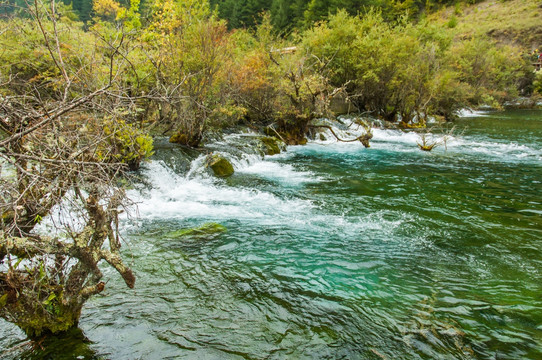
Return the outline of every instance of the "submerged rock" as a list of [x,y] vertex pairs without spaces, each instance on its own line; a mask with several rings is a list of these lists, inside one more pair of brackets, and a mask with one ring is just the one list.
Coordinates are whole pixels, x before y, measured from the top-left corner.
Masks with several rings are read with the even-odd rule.
[[234,169],[232,165],[226,158],[221,155],[210,155],[208,161],[208,165],[214,172],[215,176],[220,177],[229,177],[234,173]]
[[163,162],[177,174],[186,174],[190,170],[192,162],[202,154],[202,150],[199,150],[169,142],[169,138],[165,137],[156,137],[154,140],[155,147],[155,152],[151,159]]
[[220,224],[211,222],[203,224],[199,227],[178,230],[168,233],[168,237],[173,238],[195,237],[196,238],[211,238],[220,234],[227,231],[227,228]]

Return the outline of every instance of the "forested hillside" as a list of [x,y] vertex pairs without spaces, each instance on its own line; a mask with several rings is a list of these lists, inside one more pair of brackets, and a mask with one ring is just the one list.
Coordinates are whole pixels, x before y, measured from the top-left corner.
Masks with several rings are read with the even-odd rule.
[[[330,14],[334,14],[340,9],[345,9],[349,14],[354,15],[368,11],[371,7],[380,9],[386,19],[394,19],[405,14],[412,18],[419,18],[422,14],[431,13],[450,5],[455,4],[459,1],[449,0],[290,0],[210,0],[211,8],[217,10],[220,18],[227,20],[229,28],[235,28],[252,27],[261,21],[262,12],[270,12],[271,22],[277,30],[290,31],[296,28],[304,28],[309,26],[314,22],[324,19]],[[91,21],[93,14],[93,0],[61,0],[67,5],[71,5],[81,21],[86,22]],[[25,7],[27,3],[23,0],[10,0],[7,2],[19,7]],[[145,12],[149,10],[148,1],[141,1],[140,8]],[[470,4],[480,0],[463,0],[458,3]],[[122,0],[117,2],[124,6],[130,5],[128,0]]]
[[398,1],[390,0],[298,0],[291,1],[285,0],[264,1],[260,0],[212,0],[211,4],[217,7],[220,17],[227,20],[231,28],[250,27],[260,18],[263,11],[269,11],[271,15],[271,21],[275,28],[282,31],[290,31],[295,28],[306,28],[315,22],[323,19],[341,9],[345,10],[351,15],[367,12],[371,8],[379,8],[386,19],[394,19],[405,14],[413,18],[417,18],[423,13],[430,12],[456,2],[449,0],[419,1],[413,0],[402,0]]

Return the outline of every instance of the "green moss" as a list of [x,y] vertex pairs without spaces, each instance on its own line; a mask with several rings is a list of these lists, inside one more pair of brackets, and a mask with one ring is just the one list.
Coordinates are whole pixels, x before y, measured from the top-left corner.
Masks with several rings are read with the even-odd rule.
[[1,296],[0,297],[0,308],[4,307],[7,303],[8,298],[8,294],[6,293],[5,293]]
[[137,170],[143,160],[148,159],[153,153],[153,139],[147,134],[132,125],[127,123],[123,120],[105,119],[102,125],[104,133],[107,137],[107,142],[103,143],[98,149],[97,153],[99,161],[110,162],[122,162],[127,164],[131,170]]
[[47,333],[56,334],[64,332],[78,325],[81,309],[73,313],[70,308],[66,310],[54,315],[49,315],[36,313],[28,314],[28,316],[20,318],[16,325],[22,329],[28,337],[35,338]]
[[262,142],[263,146],[263,150],[266,155],[275,155],[280,153],[281,149],[279,145],[279,141],[277,138],[273,137],[264,137],[260,138],[261,143]]
[[19,297],[15,302],[4,304],[3,310],[15,316],[10,317],[16,325],[22,329],[28,337],[35,338],[47,334],[59,334],[77,326],[81,311],[81,306],[77,305],[63,304],[61,298],[61,294],[57,299],[56,295],[40,303],[36,302],[35,299],[30,299],[23,296]]
[[188,143],[188,139],[186,135],[181,133],[182,132],[176,132],[170,137],[169,142],[172,143],[178,144],[185,145]]
[[212,155],[208,161],[208,166],[213,170],[214,174],[218,177],[229,177],[234,173],[234,169],[231,163],[227,159],[220,155]]
[[14,211],[10,210],[9,210],[5,212],[3,212],[1,217],[3,221],[10,221],[14,218],[15,214]]
[[175,238],[193,237],[200,238],[209,238],[215,236],[219,234],[227,231],[227,228],[220,224],[212,222],[203,224],[199,227],[194,228],[182,229],[168,233],[168,237]]

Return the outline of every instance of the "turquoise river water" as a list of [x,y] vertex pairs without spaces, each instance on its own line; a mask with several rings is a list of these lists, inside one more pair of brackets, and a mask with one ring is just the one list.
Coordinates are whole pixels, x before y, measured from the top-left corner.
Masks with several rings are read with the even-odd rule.
[[[201,171],[201,157],[184,167],[175,162],[176,149],[164,144],[156,158],[141,170],[142,185],[129,194],[138,203],[137,211],[123,222],[124,254],[137,276],[136,289],[127,289],[115,271],[104,268],[108,282],[104,293],[89,300],[84,309],[78,332],[49,340],[32,350],[21,332],[11,324],[0,322],[0,359],[439,359],[542,359],[542,111],[511,111],[473,115],[457,121],[458,134],[430,153],[417,150],[418,135],[391,130],[375,130],[370,150],[357,143],[338,143],[332,140],[312,141],[306,146],[292,146],[280,155],[264,157],[230,154],[237,172],[227,180],[213,178]],[[171,231],[200,225],[207,222],[221,223],[228,231],[206,238],[173,238]],[[222,141],[233,145],[245,135],[232,134]]]

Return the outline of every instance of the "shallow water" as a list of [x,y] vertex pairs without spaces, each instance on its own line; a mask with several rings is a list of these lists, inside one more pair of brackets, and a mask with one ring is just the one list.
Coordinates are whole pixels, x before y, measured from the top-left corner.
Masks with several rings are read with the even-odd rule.
[[[235,156],[236,174],[225,180],[212,178],[199,171],[197,159],[190,169],[172,166],[165,155],[146,165],[142,173],[148,185],[130,192],[138,202],[138,219],[124,219],[125,255],[138,277],[135,290],[128,290],[114,271],[104,268],[108,281],[105,293],[88,301],[80,322],[86,341],[80,335],[49,341],[44,351],[30,351],[21,332],[8,323],[0,323],[0,358],[159,359],[278,359],[285,358],[340,359],[542,359],[542,111],[515,111],[464,118],[457,123],[457,135],[428,154],[417,149],[418,135],[377,129],[370,150],[357,143],[337,143],[331,140],[314,141],[305,146],[289,147],[287,153],[262,159],[255,156]],[[211,221],[227,226],[228,231],[209,238],[173,239],[169,232]]]

